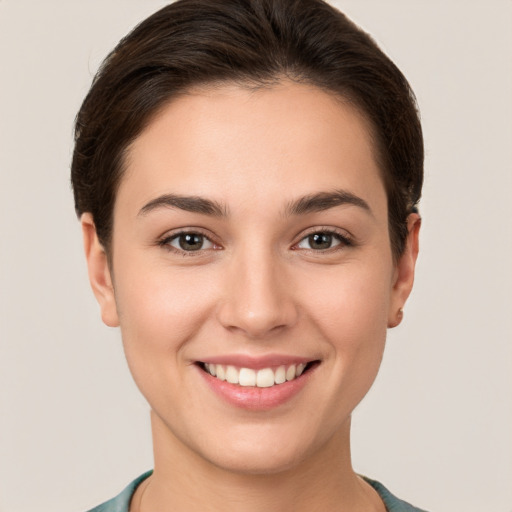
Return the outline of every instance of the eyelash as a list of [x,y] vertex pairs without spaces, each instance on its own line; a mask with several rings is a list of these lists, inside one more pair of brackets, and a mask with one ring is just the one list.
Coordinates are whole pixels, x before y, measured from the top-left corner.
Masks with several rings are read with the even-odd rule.
[[[157,245],[173,253],[186,257],[204,255],[204,251],[219,250],[219,246],[214,242],[210,236],[198,229],[187,229],[165,236],[157,242]],[[346,232],[342,232],[332,228],[320,228],[314,229],[302,236],[300,240],[291,247],[292,250],[302,250],[297,246],[310,237],[316,235],[327,235],[336,239],[339,243],[331,247],[324,249],[302,249],[305,251],[318,254],[342,250],[347,247],[351,247],[355,245],[354,240]],[[172,246],[171,242],[184,235],[199,235],[215,246],[207,249],[202,249],[188,251],[183,249],[179,249]]]
[[340,243],[325,249],[302,249],[311,253],[318,254],[335,252],[343,249],[347,247],[352,247],[356,245],[352,237],[346,232],[331,228],[316,227],[304,235],[303,235],[299,241],[293,245],[292,249],[297,250],[299,244],[306,240],[310,237],[316,235],[327,235],[337,240]]
[[[170,252],[186,257],[203,255],[205,250],[218,250],[218,245],[213,241],[211,237],[206,234],[199,229],[185,229],[178,232],[172,233],[174,234],[164,236],[161,240],[158,241],[158,246],[162,247]],[[187,251],[183,249],[174,248],[170,243],[184,235],[199,235],[205,240],[211,243],[214,247],[206,249],[200,248],[202,249]]]

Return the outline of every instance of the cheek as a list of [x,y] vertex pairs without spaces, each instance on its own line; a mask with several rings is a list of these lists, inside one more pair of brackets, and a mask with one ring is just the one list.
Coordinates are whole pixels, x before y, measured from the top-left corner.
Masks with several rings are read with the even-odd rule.
[[355,263],[338,268],[328,276],[315,282],[322,285],[323,293],[316,293],[310,300],[312,315],[317,329],[327,343],[330,354],[329,361],[332,365],[330,374],[333,388],[338,390],[334,395],[323,397],[331,404],[326,406],[326,410],[337,410],[341,418],[353,410],[368,391],[376,377],[382,360],[387,330],[387,313],[390,295],[391,265],[380,264],[373,265]]
[[327,272],[318,271],[313,279],[305,279],[300,283],[301,295],[303,299],[303,310],[308,312],[309,325],[305,329],[310,328],[313,336],[320,334],[326,368],[323,390],[331,390],[315,397],[317,409],[326,413],[318,416],[318,423],[329,432],[334,432],[347,418],[366,394],[376,378],[380,366],[385,345],[387,326],[387,308],[389,300],[391,274],[385,265],[375,267],[353,261],[345,266],[339,266]]
[[[338,267],[327,273],[319,273],[314,279],[303,282],[301,286],[306,307],[311,313],[319,328],[324,331],[324,335],[334,343],[338,340],[342,340],[344,344],[349,346],[360,344],[364,342],[371,343],[372,338],[380,339],[386,330],[391,287],[391,272],[383,264],[375,266],[354,263],[350,265]],[[312,290],[311,282],[315,284]]]
[[[133,265],[120,270],[124,276],[116,286],[116,300],[125,349],[128,357],[135,352],[143,358],[158,357],[168,352],[177,353],[181,345],[192,338],[207,318],[215,301],[215,281],[204,276],[200,277],[198,272],[193,273],[189,268],[181,271],[159,264],[152,268],[145,262],[145,272],[138,272]],[[134,278],[126,279],[126,275]]]
[[[194,339],[211,314],[212,306],[215,302],[213,280],[200,279],[189,272],[170,271],[170,267],[160,265],[150,268],[146,260],[144,272],[137,271],[136,265],[124,267],[121,280],[121,269],[119,269],[119,281],[115,289],[124,351],[129,368],[134,380],[141,392],[156,410],[175,407],[176,401],[173,390],[181,388],[189,365],[182,364],[185,359],[186,349],[189,341]],[[193,397],[187,395],[188,391],[184,389],[182,393],[190,401]]]

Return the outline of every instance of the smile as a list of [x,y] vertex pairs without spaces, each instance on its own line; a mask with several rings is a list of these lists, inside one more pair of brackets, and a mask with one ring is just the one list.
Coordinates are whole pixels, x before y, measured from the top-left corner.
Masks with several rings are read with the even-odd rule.
[[319,361],[312,361],[307,363],[303,363],[283,365],[276,367],[268,367],[257,369],[220,364],[210,363],[199,363],[199,366],[210,375],[218,380],[243,387],[250,387],[267,388],[282,384],[297,379]]
[[269,367],[256,370],[249,368],[239,368],[231,365],[213,364],[203,363],[203,368],[212,376],[222,381],[226,381],[231,384],[237,384],[243,387],[253,387],[266,388],[282,384],[300,377],[308,365],[304,363],[298,364],[293,364],[288,366],[282,365],[275,369]]
[[231,356],[215,357],[206,361],[196,361],[195,365],[203,377],[204,381],[212,391],[230,404],[239,408],[255,411],[264,411],[280,406],[292,399],[307,383],[321,362],[320,360],[309,360],[302,358],[277,355],[257,358],[232,355]]

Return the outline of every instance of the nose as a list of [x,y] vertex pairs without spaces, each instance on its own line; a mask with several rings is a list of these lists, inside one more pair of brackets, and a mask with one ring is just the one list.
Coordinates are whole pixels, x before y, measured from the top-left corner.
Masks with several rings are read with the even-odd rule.
[[225,328],[233,332],[238,332],[251,339],[262,339],[290,327],[296,323],[298,315],[298,310],[293,298],[293,281],[290,274],[270,251],[261,250],[257,252],[253,250],[242,252],[234,257],[230,263],[230,268],[223,283],[223,297],[218,308],[218,319]]

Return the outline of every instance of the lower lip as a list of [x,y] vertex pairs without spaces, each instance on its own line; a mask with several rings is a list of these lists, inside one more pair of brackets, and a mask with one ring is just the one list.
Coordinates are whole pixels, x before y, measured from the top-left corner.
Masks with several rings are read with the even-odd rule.
[[309,380],[313,372],[317,367],[315,366],[304,373],[299,377],[287,382],[269,387],[264,388],[254,387],[245,387],[215,378],[205,371],[198,367],[197,368],[207,384],[217,395],[233,406],[244,409],[255,411],[264,411],[276,408],[286,403],[299,393]]

